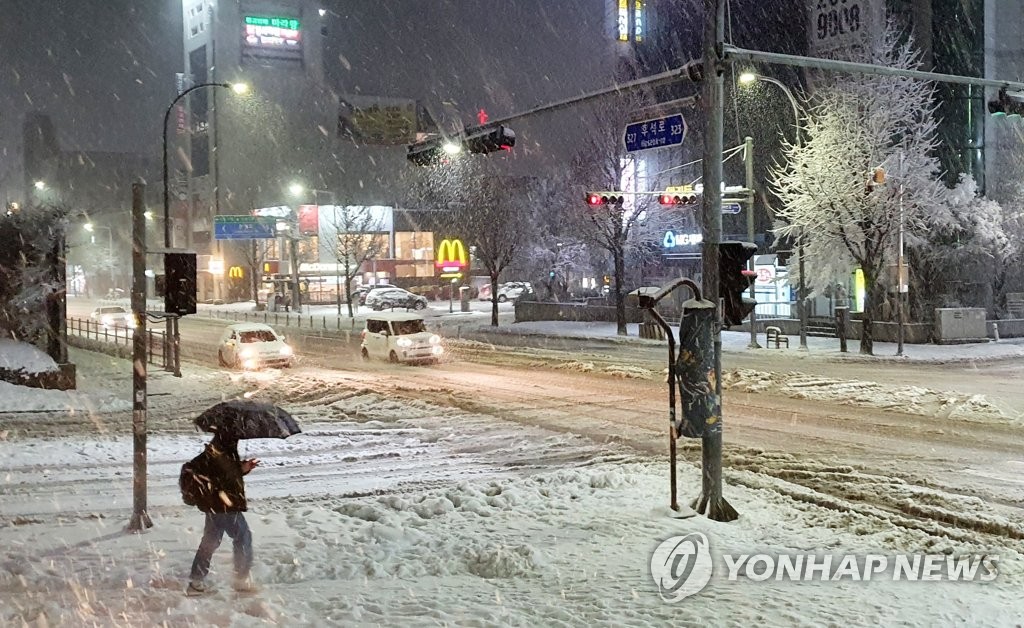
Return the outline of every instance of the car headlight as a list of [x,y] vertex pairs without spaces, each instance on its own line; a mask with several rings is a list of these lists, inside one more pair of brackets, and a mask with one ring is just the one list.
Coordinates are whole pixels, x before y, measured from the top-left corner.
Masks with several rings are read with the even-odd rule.
[[130,315],[126,315],[125,319],[126,325],[126,326],[130,328],[134,328],[136,326],[134,316]]
[[252,358],[256,356],[256,351],[251,348],[243,348],[239,353],[240,358]]
[[437,334],[430,336],[428,343],[432,345],[436,345],[440,344],[441,340],[441,339]]
[[288,345],[286,344],[281,347],[280,351],[280,355],[285,356],[293,356],[293,349]]
[[413,343],[409,338],[398,338],[396,341],[396,346],[404,348],[411,347]]

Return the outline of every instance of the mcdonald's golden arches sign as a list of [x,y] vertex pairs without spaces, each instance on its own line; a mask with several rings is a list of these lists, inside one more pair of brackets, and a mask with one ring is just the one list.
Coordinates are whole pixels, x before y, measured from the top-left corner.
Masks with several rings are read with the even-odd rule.
[[465,247],[462,241],[458,239],[443,239],[437,249],[435,267],[440,273],[440,278],[461,278],[468,267],[468,259]]

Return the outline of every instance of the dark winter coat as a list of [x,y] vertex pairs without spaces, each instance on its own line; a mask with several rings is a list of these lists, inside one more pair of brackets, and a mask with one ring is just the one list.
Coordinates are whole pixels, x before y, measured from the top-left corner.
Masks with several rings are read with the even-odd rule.
[[193,460],[193,471],[202,486],[196,506],[203,512],[223,513],[228,512],[245,512],[247,508],[241,460],[235,446],[218,446],[212,443],[205,446],[205,451]]

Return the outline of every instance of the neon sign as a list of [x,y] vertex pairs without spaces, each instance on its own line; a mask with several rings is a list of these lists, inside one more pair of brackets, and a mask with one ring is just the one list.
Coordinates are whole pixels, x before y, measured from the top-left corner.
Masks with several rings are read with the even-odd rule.
[[677,234],[670,230],[666,232],[662,242],[663,248],[669,249],[684,246],[698,245],[702,243],[703,237],[701,233],[681,233]]
[[299,20],[294,18],[273,16],[258,16],[248,15],[243,18],[244,23],[242,47],[243,57],[273,58],[302,60],[301,36],[301,24]]
[[452,240],[444,239],[438,247],[435,264],[435,268],[440,272],[440,278],[462,278],[464,273],[468,267],[468,259],[465,247],[461,240],[457,239]]

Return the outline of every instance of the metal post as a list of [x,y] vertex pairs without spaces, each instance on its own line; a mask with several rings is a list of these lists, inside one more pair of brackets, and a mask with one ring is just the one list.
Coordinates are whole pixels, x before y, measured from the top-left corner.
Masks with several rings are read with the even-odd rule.
[[904,297],[907,287],[904,283],[903,270],[904,264],[904,153],[901,149],[900,160],[899,210],[898,247],[897,274],[897,296],[896,300],[897,310],[898,338],[897,356],[904,356]]
[[[745,138],[744,155],[746,180],[744,185],[748,191],[747,202],[747,231],[748,241],[754,242],[755,234],[754,205],[755,207],[754,182],[753,151],[753,139],[749,136]],[[756,320],[756,307],[751,311],[749,320],[750,328],[750,340],[748,344],[748,348],[757,350],[760,346],[757,341]],[[756,293],[755,286],[753,282],[750,287],[750,298],[756,301]],[[755,271],[755,255],[749,259],[749,270]]]
[[297,237],[291,233],[290,242],[291,271],[292,277],[292,296],[293,306],[297,311],[301,312],[300,294],[299,287],[299,276],[297,244]]
[[173,329],[172,354],[173,364],[173,375],[176,377],[182,377],[180,366],[180,347],[179,316],[176,315],[171,318]]
[[[704,138],[703,165],[704,192],[702,207],[703,236],[702,279],[703,298],[713,303],[719,302],[719,275],[718,264],[722,225],[721,209],[722,155],[724,124],[724,62],[720,53],[724,44],[725,0],[704,0],[705,25],[703,43],[705,79],[703,86],[703,99],[708,125]],[[739,516],[722,495],[722,420],[720,411],[708,419],[702,438],[702,493],[694,503],[694,509],[718,521],[732,521]],[[715,397],[721,398],[721,328],[716,326],[714,337],[714,349]]]
[[145,185],[136,181],[132,186],[132,248],[133,276],[131,298],[132,310],[136,325],[133,334],[132,394],[133,406],[132,424],[133,440],[133,514],[126,529],[131,532],[139,532],[153,525],[147,511],[147,488],[146,484],[147,462],[147,371],[145,296],[146,280],[144,195]]

